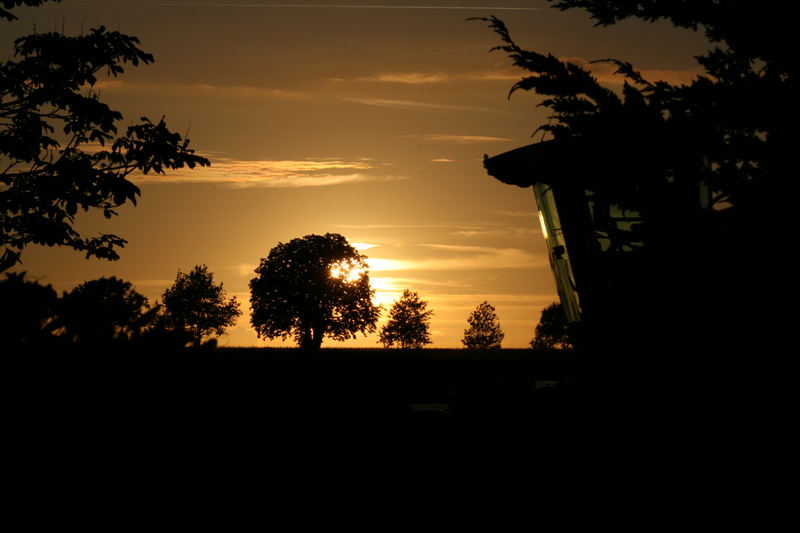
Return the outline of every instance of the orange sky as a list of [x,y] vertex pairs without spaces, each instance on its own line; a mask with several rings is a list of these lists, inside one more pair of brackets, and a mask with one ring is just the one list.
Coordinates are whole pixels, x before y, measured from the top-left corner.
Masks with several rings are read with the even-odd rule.
[[[488,52],[500,42],[484,23],[464,19],[494,14],[505,21],[519,45],[581,63],[611,57],[632,61],[646,76],[685,82],[698,71],[693,57],[708,48],[701,34],[635,21],[598,29],[583,11],[553,11],[544,0],[283,2],[255,1],[64,0],[61,4],[18,10],[19,22],[4,23],[0,49],[7,58],[14,37],[36,30],[64,29],[70,35],[100,24],[141,38],[143,50],[155,54],[155,64],[127,70],[119,79],[102,82],[101,99],[123,112],[127,122],[142,116],[165,117],[171,129],[189,133],[193,147],[210,159],[213,167],[141,179],[142,199],[137,207],[124,207],[111,222],[93,214],[79,221],[88,233],[115,233],[129,240],[118,262],[87,260],[73,250],[28,247],[18,268],[63,292],[86,280],[113,275],[127,280],[152,300],[157,300],[179,271],[204,263],[247,310],[249,281],[257,264],[275,244],[313,233],[340,232],[370,257],[373,285],[386,308],[407,287],[419,292],[432,310],[433,347],[459,347],[468,314],[484,299],[495,305],[506,336],[503,347],[527,347],[542,308],[557,299],[531,191],[503,185],[485,174],[481,159],[532,142],[531,133],[547,119],[535,96],[521,93],[507,100],[508,89],[520,75],[501,52]],[[277,345],[257,340],[246,313],[219,343],[232,346]],[[322,346],[377,346],[377,334],[344,343],[324,342]],[[596,76],[614,86],[618,84],[607,65],[595,68]]]

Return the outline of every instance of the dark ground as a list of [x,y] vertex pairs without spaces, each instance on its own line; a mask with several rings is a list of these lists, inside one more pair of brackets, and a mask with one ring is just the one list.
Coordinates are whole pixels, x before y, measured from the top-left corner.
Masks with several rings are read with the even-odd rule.
[[654,531],[717,530],[720,524],[754,518],[754,494],[764,491],[764,473],[774,466],[764,454],[774,433],[760,390],[726,362],[697,367],[685,353],[681,364],[671,363],[580,364],[576,358],[510,350],[486,354],[441,350],[405,354],[375,350],[323,350],[316,356],[293,350],[220,350],[215,352],[18,355],[2,357],[4,462],[2,477],[12,496],[4,498],[8,510],[25,519],[17,530],[90,531],[170,531],[202,529],[218,531],[597,531]]

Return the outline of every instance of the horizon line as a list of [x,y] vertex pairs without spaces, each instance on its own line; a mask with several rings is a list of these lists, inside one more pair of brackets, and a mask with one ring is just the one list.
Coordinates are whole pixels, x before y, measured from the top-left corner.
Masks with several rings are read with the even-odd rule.
[[512,11],[526,11],[541,10],[540,7],[483,6],[449,6],[401,5],[380,5],[328,4],[271,4],[249,3],[239,3],[231,4],[216,2],[194,2],[188,3],[170,2],[157,3],[155,7],[202,7],[217,8],[221,7],[244,8],[282,8],[287,9],[292,8],[345,9],[411,9],[434,10],[489,10]]

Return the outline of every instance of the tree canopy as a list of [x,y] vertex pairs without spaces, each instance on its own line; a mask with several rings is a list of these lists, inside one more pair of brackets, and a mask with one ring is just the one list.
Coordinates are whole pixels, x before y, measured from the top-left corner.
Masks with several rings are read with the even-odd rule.
[[430,333],[430,318],[433,313],[433,310],[426,310],[427,302],[421,299],[417,293],[406,288],[401,298],[394,302],[389,313],[389,319],[380,330],[379,340],[387,349],[396,346],[402,349],[418,349],[431,342]]
[[324,235],[309,235],[279,244],[270,250],[268,257],[262,258],[256,270],[256,277],[250,281],[251,299],[251,322],[259,337],[271,339],[293,337],[301,348],[318,349],[326,336],[340,342],[374,330],[381,308],[373,304],[374,292],[370,286],[366,256],[361,254],[340,234],[328,233]]
[[532,349],[568,349],[573,348],[573,343],[571,338],[569,325],[560,303],[553,302],[542,310],[540,320],[535,329],[535,335],[530,344]]
[[467,320],[469,327],[465,329],[462,343],[466,349],[499,349],[504,336],[500,326],[495,307],[484,301],[471,313]]
[[136,291],[130,282],[111,276],[84,282],[68,293],[64,293],[59,303],[57,324],[61,329],[61,334],[66,340],[83,344],[102,345],[117,341],[130,341],[140,336],[146,328],[152,324],[158,308],[149,306],[147,298]]
[[713,193],[704,213],[692,218],[686,226],[729,224],[731,219],[740,220],[743,229],[755,218],[767,217],[779,231],[792,226],[789,205],[797,192],[797,180],[789,179],[795,122],[793,112],[797,81],[797,63],[784,45],[789,23],[774,14],[779,12],[777,2],[768,2],[774,9],[760,5],[758,10],[743,0],[703,0],[679,3],[669,0],[561,0],[553,5],[559,9],[586,8],[599,25],[609,25],[631,16],[650,21],[665,19],[680,27],[696,30],[703,28],[710,41],[718,46],[696,59],[706,72],[685,86],[646,79],[631,63],[618,59],[597,59],[614,64],[625,82],[619,92],[603,85],[587,69],[554,56],[524,49],[513,40],[506,25],[496,17],[484,18],[501,38],[503,44],[494,48],[506,52],[514,64],[530,73],[513,85],[508,96],[519,90],[534,91],[544,99],[538,104],[553,111],[549,122],[537,128],[556,139],[581,138],[597,143],[610,138],[618,149],[614,157],[614,180],[605,174],[574,176],[597,194],[611,194],[623,207],[639,211],[653,226],[674,208],[687,184],[704,182]]
[[[163,116],[158,122],[143,117],[119,135],[117,125],[124,117],[101,100],[95,86],[103,73],[111,77],[122,75],[125,66],[153,63],[154,57],[140,49],[138,39],[100,26],[81,36],[69,36],[58,33],[36,33],[15,39],[12,60],[0,63],[0,235],[0,272],[19,262],[23,249],[30,244],[70,247],[91,257],[118,260],[117,249],[127,243],[122,237],[110,234],[86,237],[79,233],[75,223],[79,211],[98,210],[108,219],[118,213],[114,210],[129,202],[135,204],[141,192],[130,178],[137,173],[164,174],[166,170],[209,165],[209,161],[189,148],[189,140],[169,130]],[[0,11],[0,19],[15,20],[11,9],[20,5],[38,5],[47,0],[7,0]]]
[[188,273],[184,273],[179,270],[172,286],[166,290],[162,297],[164,309],[162,320],[173,329],[188,332],[194,346],[199,346],[204,336],[214,333],[221,336],[227,328],[235,324],[236,320],[241,314],[239,303],[235,297],[227,299],[222,283],[215,284],[212,274],[205,265],[197,265]]

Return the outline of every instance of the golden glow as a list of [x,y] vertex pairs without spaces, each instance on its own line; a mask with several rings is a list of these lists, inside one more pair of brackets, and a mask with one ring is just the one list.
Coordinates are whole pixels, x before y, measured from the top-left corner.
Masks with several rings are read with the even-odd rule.
[[366,269],[352,264],[346,261],[343,261],[330,267],[330,274],[332,278],[341,279],[349,283],[353,283],[359,280],[366,273]]
[[354,248],[359,251],[369,249],[375,247],[379,245],[374,244],[355,242],[351,242],[350,245]]
[[372,302],[376,305],[382,305],[386,311],[391,307],[392,303],[399,298],[403,291],[408,285],[408,280],[390,277],[374,277],[370,279],[371,286],[375,291],[375,295]]

